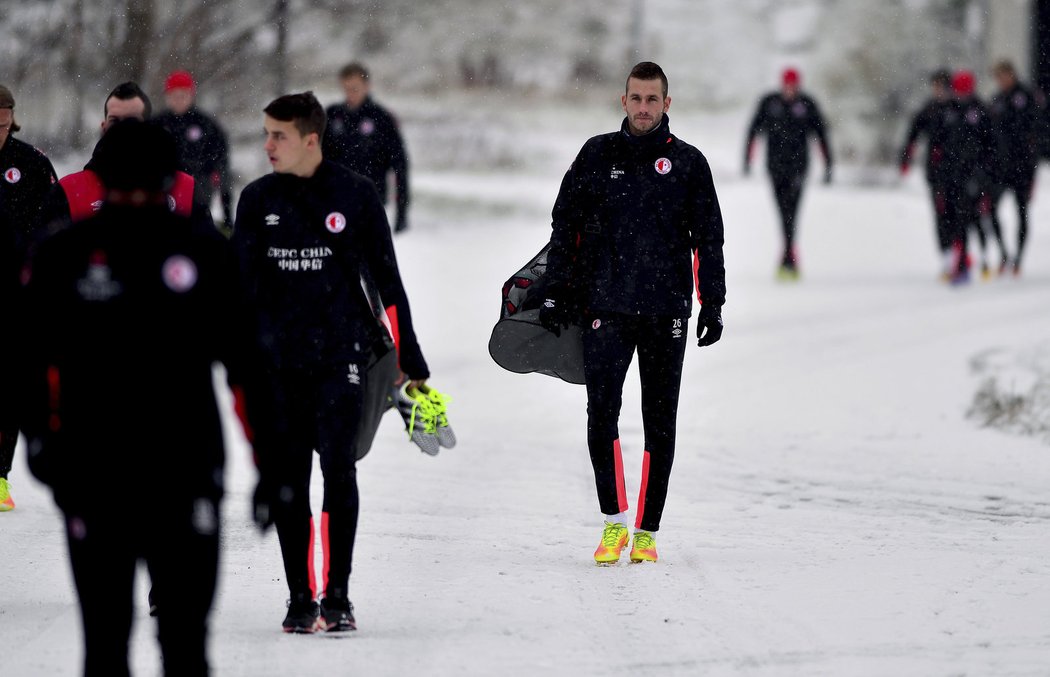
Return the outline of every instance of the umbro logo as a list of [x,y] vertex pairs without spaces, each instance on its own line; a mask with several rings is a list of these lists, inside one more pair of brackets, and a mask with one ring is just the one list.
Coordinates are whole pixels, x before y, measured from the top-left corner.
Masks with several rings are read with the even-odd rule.
[[278,224],[280,220],[280,216],[276,214],[271,213],[265,217],[265,221],[266,225],[271,226],[279,225]]

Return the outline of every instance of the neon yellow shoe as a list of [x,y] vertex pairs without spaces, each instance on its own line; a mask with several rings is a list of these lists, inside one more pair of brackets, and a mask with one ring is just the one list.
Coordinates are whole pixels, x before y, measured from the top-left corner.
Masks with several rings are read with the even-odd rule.
[[602,535],[602,540],[594,554],[595,561],[599,564],[612,564],[618,562],[622,550],[628,544],[628,528],[622,523],[611,523],[606,520]]
[[644,531],[635,531],[630,554],[630,560],[633,562],[656,562],[658,558],[655,542],[655,537],[652,532]]
[[447,415],[447,406],[451,399],[448,395],[441,393],[431,386],[424,384],[419,388],[419,392],[429,401],[429,408],[426,415],[433,417],[435,424],[435,434],[441,447],[448,448],[454,447],[456,443],[456,437],[449,423]]
[[15,508],[15,504],[10,494],[10,484],[6,478],[0,478],[0,512],[5,512],[13,510]]

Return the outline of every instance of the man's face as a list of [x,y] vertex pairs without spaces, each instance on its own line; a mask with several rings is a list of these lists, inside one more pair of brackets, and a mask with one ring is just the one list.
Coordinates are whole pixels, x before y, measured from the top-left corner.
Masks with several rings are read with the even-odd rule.
[[792,82],[788,83],[783,83],[782,88],[782,94],[784,98],[790,101],[795,99],[798,96],[799,88],[797,83]]
[[318,135],[313,133],[303,136],[292,121],[279,121],[267,115],[263,117],[266,137],[264,148],[273,169],[277,173],[304,176],[310,167],[312,154],[319,144]]
[[183,115],[192,107],[194,100],[194,91],[188,88],[177,88],[165,92],[165,99],[167,108],[176,115]]
[[10,131],[13,124],[14,117],[12,109],[4,108],[0,110],[0,149],[4,146],[10,134]]
[[931,82],[931,91],[933,98],[937,101],[945,101],[949,99],[951,93],[949,87],[939,80],[935,80]]
[[347,104],[350,108],[355,109],[360,108],[369,94],[370,86],[369,82],[360,76],[352,76],[342,80],[342,86],[344,91]]
[[629,78],[627,84],[627,92],[621,97],[623,109],[627,116],[629,129],[633,135],[642,135],[648,133],[660,125],[663,115],[668,111],[672,98],[663,96],[662,82],[659,78],[650,80],[643,80],[635,78]]
[[994,73],[997,85],[1000,91],[1008,91],[1014,87],[1016,83],[1016,77],[1011,72],[1002,70],[996,70]]
[[101,130],[103,135],[111,125],[120,120],[127,119],[132,119],[145,120],[145,103],[142,99],[137,97],[125,100],[112,97],[107,100],[105,107],[106,116],[101,125]]

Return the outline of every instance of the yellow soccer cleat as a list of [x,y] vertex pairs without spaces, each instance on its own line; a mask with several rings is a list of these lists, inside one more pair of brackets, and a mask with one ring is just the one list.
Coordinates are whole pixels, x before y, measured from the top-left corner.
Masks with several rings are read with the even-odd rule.
[[656,562],[658,558],[655,542],[655,537],[652,532],[644,531],[636,531],[634,535],[630,556],[631,562]]
[[12,511],[15,507],[15,504],[10,494],[10,484],[6,478],[0,478],[0,512]]
[[605,521],[601,542],[593,555],[595,560],[599,565],[618,563],[622,551],[628,543],[628,528],[622,523],[612,523]]

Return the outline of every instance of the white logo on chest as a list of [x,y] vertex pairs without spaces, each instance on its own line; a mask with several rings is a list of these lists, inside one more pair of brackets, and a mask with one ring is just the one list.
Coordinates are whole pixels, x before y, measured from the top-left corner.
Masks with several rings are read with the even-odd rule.
[[280,220],[280,216],[276,214],[271,213],[264,218],[266,226],[274,226],[278,225]]
[[11,184],[15,184],[19,182],[22,176],[20,170],[16,167],[11,167],[4,172],[4,178],[7,182]]
[[193,261],[183,255],[174,255],[166,260],[162,267],[162,278],[168,288],[178,293],[185,293],[195,286],[198,276],[197,268]]
[[325,226],[328,231],[335,234],[341,233],[345,228],[347,224],[345,216],[339,212],[332,212],[325,218]]
[[672,164],[670,160],[666,158],[660,158],[654,163],[654,167],[657,173],[661,175],[665,175],[669,173],[672,168]]

